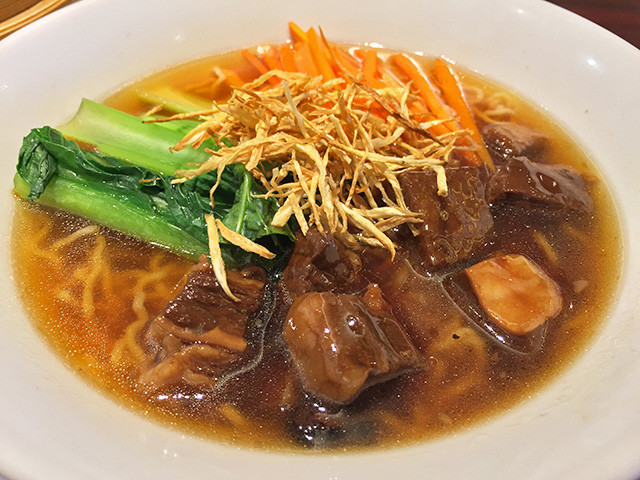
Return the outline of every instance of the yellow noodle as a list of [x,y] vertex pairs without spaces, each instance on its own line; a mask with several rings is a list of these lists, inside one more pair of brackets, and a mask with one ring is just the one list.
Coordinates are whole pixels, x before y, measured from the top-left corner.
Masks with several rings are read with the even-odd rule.
[[146,319],[140,318],[126,327],[124,335],[115,342],[110,358],[112,363],[116,364],[124,361],[125,352],[129,352],[133,356],[136,363],[140,364],[144,358],[144,353],[138,343],[137,339],[139,333],[146,324]]
[[390,431],[401,432],[405,430],[408,422],[414,425],[419,424],[426,424],[428,421],[425,414],[426,412],[428,415],[428,411],[418,412],[413,413],[407,417],[402,417],[396,412],[385,410],[378,412],[377,417],[381,424],[385,425],[385,428]]
[[112,350],[111,359],[112,363],[118,363],[123,361],[125,352],[129,352],[138,364],[143,360],[145,355],[138,342],[138,334],[144,327],[149,319],[149,315],[144,303],[147,299],[147,295],[144,290],[150,285],[154,288],[166,277],[171,273],[170,265],[163,267],[159,266],[163,256],[159,254],[155,254],[149,262],[149,272],[139,278],[132,290],[132,308],[136,316],[136,321],[127,326],[123,335],[116,342]]
[[77,308],[81,309],[81,306],[76,297],[68,289],[64,289],[60,288],[55,294],[55,298],[65,303]]
[[574,227],[566,224],[562,226],[562,227],[565,232],[569,235],[573,237],[577,240],[588,245],[589,241],[588,236],[585,232],[581,231]]
[[97,225],[89,225],[72,233],[61,239],[53,243],[50,248],[53,250],[58,250],[62,248],[87,235],[92,235],[98,233],[100,229]]
[[555,265],[557,265],[558,261],[558,256],[556,252],[546,236],[542,232],[538,231],[534,231],[533,234],[534,239],[549,261]]
[[96,245],[90,257],[90,264],[88,267],[88,277],[83,290],[83,309],[89,318],[93,318],[95,314],[95,288],[98,278],[102,277],[105,272],[111,268],[107,258],[104,254],[106,246],[106,239],[101,235],[96,236]]
[[38,221],[37,224],[42,226],[28,237],[24,247],[35,257],[39,257],[48,260],[53,263],[59,265],[61,264],[60,256],[49,250],[49,248],[40,246],[50,232],[52,225],[52,220],[45,216],[43,216],[42,221]]
[[235,427],[242,428],[248,428],[251,426],[251,422],[234,406],[230,404],[226,403],[219,406],[219,413]]
[[[456,396],[464,394],[480,382],[486,381],[487,360],[486,347],[485,341],[472,328],[453,325],[451,328],[441,333],[428,351],[436,358],[436,362],[432,369],[432,379],[441,385],[440,391],[442,396]],[[450,357],[453,351],[466,351],[473,355],[474,359],[465,358],[465,364],[474,368],[471,370],[467,370],[465,375],[456,375],[455,379],[449,378],[447,370],[451,367],[442,359]]]

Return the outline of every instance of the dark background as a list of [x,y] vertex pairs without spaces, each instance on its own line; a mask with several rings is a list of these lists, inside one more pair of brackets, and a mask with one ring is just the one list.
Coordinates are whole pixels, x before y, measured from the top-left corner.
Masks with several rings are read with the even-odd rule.
[[640,0],[549,0],[553,3],[569,10],[598,24],[626,40],[640,49]]
[[[598,24],[616,34],[640,49],[640,0],[549,0],[550,2],[565,8]],[[0,0],[0,22],[22,11],[38,2],[34,0]],[[80,0],[67,0],[64,5],[70,4]]]

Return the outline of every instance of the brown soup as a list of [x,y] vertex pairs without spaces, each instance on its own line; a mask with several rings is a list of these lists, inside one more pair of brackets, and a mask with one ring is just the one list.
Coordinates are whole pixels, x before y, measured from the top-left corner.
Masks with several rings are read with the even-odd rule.
[[[585,177],[595,206],[591,215],[568,215],[552,223],[543,215],[511,205],[495,213],[493,232],[483,248],[487,251],[517,251],[528,256],[558,279],[566,303],[563,312],[546,324],[542,344],[524,354],[495,340],[452,300],[453,295],[445,287],[452,277],[447,270],[436,273],[410,265],[412,252],[403,252],[393,264],[383,257],[372,260],[372,271],[394,313],[427,359],[427,368],[367,388],[348,406],[317,405],[302,389],[280,336],[279,325],[265,327],[255,319],[249,324],[248,339],[263,339],[259,358],[216,389],[175,388],[159,392],[138,387],[140,350],[136,343],[141,327],[172,299],[193,262],[156,247],[98,227],[76,217],[16,199],[12,243],[15,277],[28,313],[45,340],[65,363],[117,402],[153,419],[195,435],[244,446],[272,449],[291,449],[301,445],[338,449],[403,445],[451,433],[496,415],[518,404],[559,374],[587,347],[604,319],[619,280],[621,257],[621,234],[612,198],[586,155],[559,126],[512,93],[466,72],[461,76],[469,97],[483,113],[500,116],[500,109],[509,109],[508,121],[527,126],[547,139],[544,162],[570,166]],[[168,85],[208,99],[225,99],[230,90],[212,88],[211,70],[214,65],[237,72],[246,81],[256,76],[238,52],[199,60],[158,74],[123,89],[104,103],[137,115],[150,108],[138,100],[137,89]],[[319,409],[339,424],[332,430],[329,422],[321,427],[305,423],[306,407]],[[266,328],[260,336],[250,329]]]

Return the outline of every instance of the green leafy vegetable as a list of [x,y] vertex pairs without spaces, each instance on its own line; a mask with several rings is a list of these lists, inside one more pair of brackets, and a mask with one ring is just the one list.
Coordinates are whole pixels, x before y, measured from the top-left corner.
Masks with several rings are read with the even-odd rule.
[[[77,112],[70,121],[57,129],[66,137],[95,146],[97,150],[106,155],[117,158],[125,162],[147,168],[152,171],[165,175],[173,175],[175,171],[205,161],[208,157],[203,148],[198,150],[187,148],[180,151],[173,151],[172,147],[182,139],[185,132],[157,123],[144,123],[140,118],[84,98]],[[208,139],[202,146],[216,151],[220,146]]]
[[[208,252],[205,214],[212,213],[228,227],[252,240],[267,243],[268,248],[286,249],[292,236],[290,230],[271,227],[270,222],[278,207],[275,200],[256,197],[260,192],[252,177],[240,163],[226,168],[214,197],[215,209],[210,206],[209,192],[217,177],[216,172],[210,172],[183,183],[172,183],[173,177],[140,166],[128,164],[109,156],[81,149],[75,142],[65,139],[61,132],[49,127],[35,129],[25,138],[20,152],[14,186],[17,193],[40,203],[74,213],[119,231],[168,248],[182,254],[195,257]],[[249,254],[230,244],[222,244],[225,260],[231,264],[246,263]]]
[[[161,123],[157,123],[159,126],[173,130],[179,133],[183,136],[189,133],[193,129],[198,126],[201,122],[196,120],[186,119],[181,119],[177,120],[166,121]],[[146,121],[150,121],[166,119],[166,116],[158,115],[148,115],[140,119]],[[217,150],[217,145],[212,148]]]
[[163,109],[175,113],[189,113],[207,110],[211,108],[211,102],[206,100],[202,97],[168,86],[156,86],[148,89],[138,91],[138,97],[143,101],[151,105],[162,105]]

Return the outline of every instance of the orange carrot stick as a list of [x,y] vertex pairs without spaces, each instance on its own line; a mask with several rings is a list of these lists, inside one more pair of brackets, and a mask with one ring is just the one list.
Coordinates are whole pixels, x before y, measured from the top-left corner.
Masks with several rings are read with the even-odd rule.
[[296,46],[294,57],[296,66],[298,71],[306,74],[310,76],[314,77],[318,76],[319,72],[317,70],[307,43],[299,42]]
[[[260,75],[266,74],[269,70],[265,64],[254,54],[245,48],[242,52],[243,57],[258,71]],[[280,81],[276,77],[272,77],[268,80],[272,85],[276,86],[280,84]]]
[[333,46],[333,52],[340,67],[343,72],[356,79],[360,72],[360,67],[356,59],[343,49],[337,46]]
[[333,44],[328,41],[325,36],[321,28],[319,30],[319,40],[323,48],[328,61],[331,66],[336,77],[339,76],[341,69],[333,52]]
[[289,22],[288,26],[289,26],[290,33],[293,41],[298,42],[307,43],[307,35],[298,25],[293,22]]
[[363,69],[364,77],[371,86],[371,84],[375,78],[375,76],[377,69],[377,54],[375,50],[367,50],[363,52],[364,60]]
[[368,85],[373,88],[382,88],[386,87],[385,83],[380,80],[377,76],[380,72],[380,64],[376,50],[371,49],[363,52],[364,60],[363,69],[364,77]]
[[280,61],[284,70],[290,72],[294,72],[298,71],[295,61],[293,48],[291,44],[287,43],[282,45],[279,50]]
[[443,119],[449,117],[447,113],[431,87],[425,75],[419,69],[415,63],[406,56],[402,54],[397,54],[392,56],[393,60],[403,73],[413,82],[421,97],[429,109],[439,118]]
[[313,28],[310,28],[307,32],[307,43],[316,68],[326,82],[336,77],[327,58],[323,47],[318,40],[318,36]]
[[220,68],[221,72],[224,74],[226,83],[231,86],[243,86],[246,82],[242,80],[236,72],[228,69]]
[[389,66],[389,61],[378,58],[378,72],[380,76],[381,81],[387,86],[393,88],[402,88],[403,84],[392,70],[388,68]]
[[262,57],[267,66],[271,70],[282,70],[282,65],[272,46],[267,45],[262,47],[262,51],[263,49]]
[[[426,76],[410,58],[402,54],[397,54],[392,56],[393,61],[398,67],[413,83],[427,107],[438,119],[449,119],[451,115],[447,112],[442,104],[435,94]],[[453,122],[449,121],[444,124],[449,131],[455,131],[460,129]]]
[[242,52],[243,57],[257,70],[260,75],[264,74],[268,72],[267,68],[258,57],[247,49],[244,49]]
[[435,61],[434,68],[435,77],[440,85],[443,95],[449,106],[453,108],[458,115],[461,126],[466,129],[471,133],[471,137],[478,146],[477,154],[491,171],[495,171],[495,167],[469,108],[464,98],[461,86],[459,80],[449,65],[441,57]]

